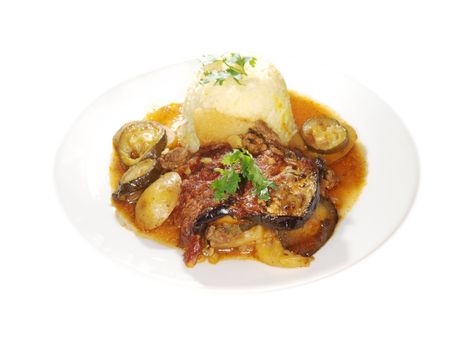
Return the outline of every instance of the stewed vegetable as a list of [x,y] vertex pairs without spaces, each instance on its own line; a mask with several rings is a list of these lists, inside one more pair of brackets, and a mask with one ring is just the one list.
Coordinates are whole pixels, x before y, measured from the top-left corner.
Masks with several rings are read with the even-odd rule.
[[303,256],[311,256],[324,245],[333,233],[338,220],[338,214],[336,209],[330,200],[324,197],[320,197],[318,205],[310,220],[307,221],[303,227],[289,231],[279,231],[279,238],[284,248]]
[[169,216],[177,204],[181,189],[181,178],[177,172],[168,172],[162,176],[148,187],[142,194],[137,203],[135,209],[135,216],[136,222],[140,228],[146,230],[153,229],[161,225]]
[[158,160],[149,158],[131,166],[122,176],[119,182],[119,186],[117,190],[113,195],[115,199],[127,201],[135,196],[128,196],[132,193],[143,190],[147,187],[159,177],[162,169]]
[[311,258],[306,256],[291,254],[283,249],[281,242],[277,238],[272,231],[260,226],[255,226],[252,230],[256,229],[261,231],[264,233],[262,239],[257,241],[255,248],[255,255],[258,260],[268,265],[289,268],[304,267],[309,265]]
[[151,158],[157,158],[165,148],[167,144],[167,137],[166,132],[163,126],[156,122],[144,120],[127,123],[115,134],[113,142],[121,160],[126,166],[131,166],[144,159]]
[[328,154],[337,152],[343,149],[347,145],[349,138],[347,129],[336,120],[336,119],[325,116],[318,116],[320,117],[309,118],[303,125],[301,131],[302,136],[309,149],[317,153],[324,154]]

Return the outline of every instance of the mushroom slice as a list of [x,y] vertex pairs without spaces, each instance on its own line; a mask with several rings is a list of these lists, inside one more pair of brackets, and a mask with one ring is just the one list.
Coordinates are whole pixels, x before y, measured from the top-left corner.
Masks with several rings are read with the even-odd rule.
[[336,119],[325,116],[309,118],[303,125],[301,129],[301,134],[309,149],[317,153],[324,154],[328,154],[337,152],[343,149],[347,145],[349,138],[347,129],[336,120]]
[[165,148],[167,144],[167,135],[164,127],[158,123],[153,121],[142,120],[125,124],[115,135],[113,141],[120,158],[123,163],[128,166],[131,166],[146,158],[157,158]]

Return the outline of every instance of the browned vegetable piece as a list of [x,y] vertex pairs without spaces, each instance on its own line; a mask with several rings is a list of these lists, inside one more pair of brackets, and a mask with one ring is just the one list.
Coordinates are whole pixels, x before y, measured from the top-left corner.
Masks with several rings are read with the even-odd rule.
[[309,118],[303,125],[301,129],[301,134],[309,149],[316,153],[325,154],[329,154],[337,152],[345,148],[349,140],[349,136],[346,127],[340,124],[336,119],[325,116]]
[[187,162],[190,157],[190,153],[187,148],[183,147],[177,147],[173,149],[162,155],[159,159],[161,165],[163,169],[168,170],[174,170],[183,165]]
[[135,217],[138,227],[144,230],[149,230],[160,226],[169,216],[177,204],[180,193],[182,180],[178,173],[174,172],[168,172],[163,175],[143,191],[135,207]]
[[116,149],[122,162],[127,166],[131,166],[146,158],[157,158],[165,148],[167,144],[167,135],[164,127],[158,123],[153,121],[142,120],[128,123],[123,126],[115,135],[113,139],[114,146]]
[[130,204],[136,204],[143,191],[141,190],[142,191],[130,192],[126,194],[119,194],[116,192],[112,194],[113,199]]
[[316,209],[311,218],[301,228],[289,231],[279,231],[278,235],[283,247],[299,255],[310,257],[323,246],[332,235],[338,220],[338,214],[336,209],[330,200],[320,196],[320,200]]
[[118,190],[112,195],[115,199],[128,201],[128,198],[134,198],[130,194],[140,191],[146,188],[160,176],[162,170],[158,160],[149,158],[142,161],[132,166],[120,178]]

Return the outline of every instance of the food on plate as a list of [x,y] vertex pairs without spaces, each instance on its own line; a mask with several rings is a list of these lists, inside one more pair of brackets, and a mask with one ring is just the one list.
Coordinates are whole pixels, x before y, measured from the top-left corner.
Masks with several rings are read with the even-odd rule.
[[181,179],[177,172],[168,172],[163,175],[144,190],[137,202],[135,209],[135,214],[136,224],[143,229],[153,229],[161,225],[169,216],[177,204],[181,188]]
[[200,143],[194,128],[194,124],[193,119],[188,117],[182,113],[182,105],[178,103],[171,103],[171,104],[164,106],[159,109],[147,114],[146,119],[148,120],[155,121],[164,126],[167,134],[167,146],[171,149],[177,146],[182,146],[191,152],[195,152],[198,150]]
[[306,221],[304,225],[296,229],[289,231],[278,231],[278,237],[284,247],[294,253],[304,256],[311,256],[324,245],[331,236],[334,230],[338,220],[338,213],[333,203],[327,198],[322,196],[319,201],[317,206],[310,219]]
[[318,202],[321,178],[324,170],[322,162],[318,159],[311,160],[283,146],[276,140],[266,137],[274,133],[261,121],[257,121],[257,125],[242,136],[242,148],[232,149],[228,144],[216,144],[205,146],[183,167],[179,171],[183,174],[189,173],[184,178],[180,200],[175,217],[181,230],[180,242],[185,249],[185,261],[189,264],[195,262],[202,250],[202,239],[207,229],[218,228],[224,234],[224,225],[215,225],[217,220],[228,216],[236,222],[227,224],[232,229],[237,227],[242,231],[241,225],[261,225],[276,230],[290,230],[302,226],[311,216]]
[[115,199],[128,201],[130,198],[134,198],[133,194],[143,190],[156,180],[160,176],[162,169],[157,159],[148,158],[133,165],[122,175],[119,181],[119,185],[117,191],[112,194]]
[[234,54],[230,54],[222,57],[208,57],[201,66],[187,92],[183,106],[183,113],[189,120],[193,120],[197,134],[202,144],[212,142],[224,142],[230,135],[239,135],[248,131],[257,120],[264,120],[285,145],[296,131],[296,127],[291,109],[288,91],[284,80],[278,70],[270,63],[262,59]]
[[301,135],[305,143],[310,149],[312,151],[322,154],[327,154],[334,153],[343,149],[347,145],[349,138],[347,129],[335,119],[327,116],[318,116],[320,117],[308,119],[303,125],[301,129]]
[[113,192],[112,202],[120,216],[140,235],[183,249],[184,262],[189,268],[204,260],[214,263],[226,258],[252,258],[272,266],[283,267],[306,267],[313,260],[313,256],[332,236],[339,222],[355,202],[365,182],[366,174],[365,154],[354,129],[334,112],[312,100],[289,90],[277,68],[263,59],[231,53],[220,56],[208,56],[201,63],[188,89],[183,103],[172,103],[148,113],[144,119],[127,123],[118,130],[113,139],[114,153],[110,169]]
[[128,166],[134,165],[143,159],[150,158],[156,158],[165,148],[167,144],[167,138],[165,129],[158,123],[150,121],[136,121],[125,124],[115,135],[113,139],[114,144],[119,154],[121,161]]

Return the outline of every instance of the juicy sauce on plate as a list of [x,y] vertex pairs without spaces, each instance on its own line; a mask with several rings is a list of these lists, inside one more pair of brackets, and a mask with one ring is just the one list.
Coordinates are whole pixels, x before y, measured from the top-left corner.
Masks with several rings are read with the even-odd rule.
[[[328,165],[334,172],[338,180],[336,186],[329,192],[329,196],[333,201],[341,219],[348,213],[358,197],[365,183],[367,172],[367,167],[364,147],[358,140],[351,150],[342,158]],[[170,216],[162,225],[155,229],[147,231],[137,229],[134,216],[134,205],[121,202],[112,199],[112,203],[116,209],[117,216],[123,225],[129,227],[139,235],[156,241],[167,246],[176,247],[179,239],[179,230],[174,224]],[[343,121],[338,115],[327,107],[307,97],[294,92],[290,92],[290,99],[293,115],[299,129],[309,117],[324,115]],[[110,181],[113,192],[118,186],[118,181],[127,168],[120,161],[118,155],[114,151],[110,169]],[[168,108],[158,109],[159,118],[173,119],[177,117],[178,106],[173,104]],[[226,252],[218,252],[219,258],[254,258],[253,254],[241,254],[236,250]],[[160,113],[166,113],[162,117]]]

